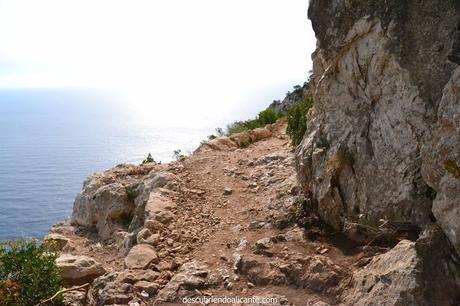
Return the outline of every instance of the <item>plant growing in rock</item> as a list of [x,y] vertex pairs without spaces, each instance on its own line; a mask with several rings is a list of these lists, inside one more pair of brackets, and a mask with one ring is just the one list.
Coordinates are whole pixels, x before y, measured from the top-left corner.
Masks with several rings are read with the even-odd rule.
[[177,161],[178,161],[186,157],[186,155],[181,151],[183,150],[178,149],[173,151],[173,158]]
[[307,128],[307,120],[306,116],[308,112],[313,105],[313,101],[312,97],[306,97],[302,103],[295,105],[288,111],[287,116],[287,127],[286,132],[290,137],[292,141],[293,146],[299,145],[302,140]]
[[[55,262],[58,254],[48,247],[39,244],[34,240],[26,240],[21,238],[16,241],[10,241],[0,244],[0,297],[1,305],[8,306],[33,306],[50,297],[59,291],[61,284],[61,280],[58,269]],[[51,305],[59,305],[62,300],[62,296],[58,296]]]
[[347,166],[352,167],[355,161],[353,154],[350,151],[347,146],[343,146],[338,149],[338,150],[330,160],[328,161],[327,170],[333,179],[337,179],[340,175],[344,168]]
[[142,164],[155,163],[155,161],[151,154],[152,153],[148,153],[148,155],[142,162]]

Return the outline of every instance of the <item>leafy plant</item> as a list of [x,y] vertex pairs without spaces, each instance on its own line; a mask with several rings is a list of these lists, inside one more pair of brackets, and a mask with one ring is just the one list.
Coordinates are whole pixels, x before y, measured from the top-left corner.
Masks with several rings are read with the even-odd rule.
[[155,163],[156,163],[154,159],[151,154],[152,153],[148,153],[148,154],[147,158],[142,161],[142,164]]
[[[16,242],[10,241],[0,244],[0,297],[1,305],[8,306],[33,306],[57,293],[61,286],[61,280],[58,269],[55,262],[58,254],[49,248],[39,244],[34,240],[27,240],[20,238]],[[51,305],[60,305],[64,297],[58,296]]]
[[295,105],[288,111],[287,116],[287,124],[288,124],[286,132],[290,137],[292,141],[293,146],[299,145],[302,140],[307,128],[307,120],[306,116],[309,110],[313,105],[313,101],[312,97],[306,97],[302,103]]
[[176,160],[180,160],[186,157],[186,155],[181,151],[183,150],[178,149],[173,151],[173,158]]

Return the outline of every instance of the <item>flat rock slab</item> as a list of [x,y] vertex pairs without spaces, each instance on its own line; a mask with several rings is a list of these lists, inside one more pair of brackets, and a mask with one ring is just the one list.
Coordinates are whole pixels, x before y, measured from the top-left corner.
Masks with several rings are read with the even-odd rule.
[[124,259],[125,267],[129,269],[146,269],[151,263],[155,264],[159,262],[159,259],[153,247],[149,245],[145,244],[140,244],[133,247],[128,254]]

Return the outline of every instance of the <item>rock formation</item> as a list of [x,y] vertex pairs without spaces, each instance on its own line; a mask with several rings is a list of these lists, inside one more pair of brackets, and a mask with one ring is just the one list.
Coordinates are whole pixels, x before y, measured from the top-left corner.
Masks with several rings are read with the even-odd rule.
[[456,1],[431,0],[427,1],[408,1],[311,0],[309,14],[317,39],[317,49],[313,56],[313,87],[315,106],[309,115],[308,128],[303,141],[297,150],[299,176],[303,188],[318,204],[318,213],[325,222],[337,230],[349,230],[351,225],[360,224],[376,228],[383,223],[412,225],[422,230],[433,223],[440,226],[452,245],[460,252],[460,104],[460,3]]
[[288,92],[285,97],[282,101],[278,100],[273,101],[268,107],[277,113],[285,114],[295,105],[302,103],[305,99],[307,97],[311,95],[310,90],[310,86],[309,82],[305,82],[302,86],[298,85],[294,86],[294,90],[292,92]]

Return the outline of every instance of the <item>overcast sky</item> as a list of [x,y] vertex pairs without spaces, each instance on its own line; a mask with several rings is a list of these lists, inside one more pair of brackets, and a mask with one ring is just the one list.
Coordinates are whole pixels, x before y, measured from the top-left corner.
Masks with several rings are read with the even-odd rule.
[[220,103],[224,112],[226,105],[251,103],[260,104],[266,99],[280,97],[291,87],[306,80],[311,64],[310,56],[315,46],[314,35],[307,17],[307,0],[75,0],[0,0],[0,88],[71,87],[105,89],[125,97],[137,105],[153,105],[177,103],[208,105]]

